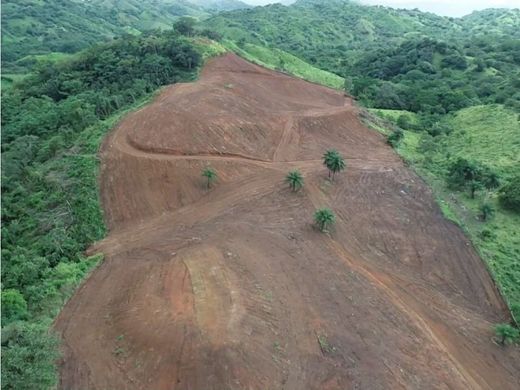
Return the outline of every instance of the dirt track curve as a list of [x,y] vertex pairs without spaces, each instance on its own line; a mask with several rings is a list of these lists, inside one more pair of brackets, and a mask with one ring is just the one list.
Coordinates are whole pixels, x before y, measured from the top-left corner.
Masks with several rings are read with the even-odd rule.
[[[253,65],[230,53],[207,63],[198,82],[167,87],[153,103],[127,116],[107,138],[102,148],[101,194],[110,235],[90,250],[105,253],[105,261],[69,301],[55,323],[64,340],[64,357],[61,369],[61,389],[294,389],[520,389],[520,355],[517,348],[502,349],[492,341],[492,324],[508,319],[504,306],[481,260],[459,228],[443,218],[428,188],[390,149],[381,135],[362,126],[354,103],[338,92]],[[331,146],[347,157],[347,170],[330,183],[319,158]],[[330,206],[337,215],[336,227],[327,235],[316,232],[311,225],[314,208]],[[305,175],[305,188],[296,194],[289,191],[283,177],[295,167]],[[218,172],[219,182],[207,192],[199,172],[208,164]]]

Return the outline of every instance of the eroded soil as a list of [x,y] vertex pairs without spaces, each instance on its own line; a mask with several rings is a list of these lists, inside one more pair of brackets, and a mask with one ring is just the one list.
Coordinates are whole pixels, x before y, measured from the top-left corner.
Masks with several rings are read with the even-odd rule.
[[[398,389],[517,389],[520,385],[520,358],[517,348],[500,348],[493,340],[492,324],[508,319],[507,311],[484,265],[460,229],[443,218],[426,185],[397,157],[381,135],[362,126],[354,102],[338,92],[250,64],[231,53],[208,62],[198,82],[167,87],[152,104],[127,116],[107,138],[102,148],[101,194],[110,235],[90,250],[105,253],[106,259],[64,308],[55,325],[64,338],[64,359],[61,371],[61,389]],[[347,170],[330,183],[320,159],[326,148],[336,148],[346,157]],[[327,205],[337,214],[337,223],[329,234],[321,234],[311,227],[314,209]],[[288,171],[296,168],[304,172],[305,187],[293,194],[283,180]],[[208,164],[218,172],[219,181],[208,191],[199,172]]]

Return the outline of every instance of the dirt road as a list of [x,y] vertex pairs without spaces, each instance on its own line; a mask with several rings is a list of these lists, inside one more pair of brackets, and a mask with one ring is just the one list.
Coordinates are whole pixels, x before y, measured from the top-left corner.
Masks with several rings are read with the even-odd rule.
[[[58,318],[56,328],[64,338],[64,359],[61,370],[61,389],[397,389],[517,389],[520,385],[520,354],[516,348],[503,349],[493,342],[492,325],[509,317],[485,267],[460,229],[444,219],[423,182],[399,160],[381,135],[362,126],[353,102],[338,92],[255,66],[230,53],[207,63],[198,82],[167,87],[153,103],[127,116],[107,138],[102,148],[101,194],[110,235],[90,250],[105,253],[106,259],[71,299]],[[320,158],[327,148],[337,148],[346,158],[347,170],[330,183]],[[337,223],[329,234],[321,234],[311,227],[314,208],[328,206],[337,214]],[[302,191],[293,194],[283,180],[288,170],[298,168],[304,173],[305,185]],[[200,170],[209,165],[218,172],[219,181],[207,191]]]

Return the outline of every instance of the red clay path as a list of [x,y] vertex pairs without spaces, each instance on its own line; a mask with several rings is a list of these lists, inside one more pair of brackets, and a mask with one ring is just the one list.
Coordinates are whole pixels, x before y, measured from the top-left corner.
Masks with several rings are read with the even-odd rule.
[[[492,325],[508,319],[507,311],[481,259],[458,227],[443,218],[426,185],[397,157],[381,135],[361,125],[354,103],[338,92],[253,65],[230,53],[207,63],[198,82],[167,87],[149,106],[127,116],[107,138],[102,148],[101,194],[110,235],[90,250],[105,253],[105,260],[70,300],[58,318],[56,328],[64,338],[64,357],[61,369],[61,389],[150,389],[154,390],[269,389],[520,389],[520,355],[517,348],[502,348],[493,341]],[[330,183],[320,160],[326,148],[336,148],[346,157],[347,170]],[[321,234],[311,227],[314,209],[325,206],[334,210],[338,221],[329,234]],[[293,194],[283,180],[288,171],[295,168],[302,170],[306,182],[302,191]],[[207,165],[218,171],[219,181],[208,192],[200,171]]]

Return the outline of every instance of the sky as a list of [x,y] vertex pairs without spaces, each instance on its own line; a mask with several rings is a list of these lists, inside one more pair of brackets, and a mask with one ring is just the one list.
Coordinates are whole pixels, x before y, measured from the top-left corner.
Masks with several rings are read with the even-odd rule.
[[[440,15],[457,17],[468,14],[475,10],[479,10],[487,8],[516,8],[520,7],[520,0],[358,0],[358,2],[371,5],[383,5],[398,8],[417,8],[423,11],[433,12]],[[262,5],[277,2],[276,0],[243,0],[247,3],[255,5]],[[281,0],[282,3],[291,3],[291,0],[285,1]]]

